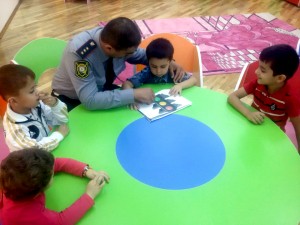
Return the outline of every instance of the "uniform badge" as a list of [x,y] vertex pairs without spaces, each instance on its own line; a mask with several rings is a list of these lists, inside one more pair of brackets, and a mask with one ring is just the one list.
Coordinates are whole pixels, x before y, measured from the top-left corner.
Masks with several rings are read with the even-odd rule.
[[89,76],[89,65],[88,61],[82,60],[78,61],[75,61],[75,73],[77,77],[81,78],[85,78]]
[[92,39],[89,40],[82,45],[76,52],[82,59],[86,58],[91,52],[97,48],[97,46],[96,42]]

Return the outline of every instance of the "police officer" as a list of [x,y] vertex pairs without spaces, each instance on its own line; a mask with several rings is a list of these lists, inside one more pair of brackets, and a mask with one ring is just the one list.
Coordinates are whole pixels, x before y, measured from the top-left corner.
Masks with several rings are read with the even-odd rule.
[[[52,94],[67,104],[69,111],[81,103],[89,110],[106,109],[129,104],[136,102],[149,103],[153,102],[154,98],[154,93],[151,88],[145,88],[120,90],[113,83],[114,79],[125,69],[125,62],[133,64],[147,64],[147,60],[144,49],[139,49],[138,46],[141,41],[141,36],[137,27],[130,19],[123,17],[119,17],[110,21],[104,27],[99,27],[79,33],[69,41],[63,55],[61,63],[53,79],[52,86],[53,89]],[[177,71],[174,80],[181,79],[184,71],[174,62],[172,62],[172,71]]]

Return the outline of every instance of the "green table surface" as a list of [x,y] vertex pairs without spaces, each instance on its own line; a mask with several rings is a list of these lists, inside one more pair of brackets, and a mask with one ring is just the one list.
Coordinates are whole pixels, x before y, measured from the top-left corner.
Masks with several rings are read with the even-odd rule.
[[[96,198],[94,206],[82,219],[78,224],[91,225],[232,225],[296,225],[300,220],[300,159],[294,146],[283,132],[270,120],[266,119],[262,125],[255,125],[251,123],[227,103],[227,96],[210,90],[194,87],[183,91],[183,96],[192,101],[193,105],[176,113],[196,119],[207,125],[217,133],[223,142],[226,152],[225,164],[219,174],[209,182],[194,188],[182,190],[166,190],[149,186],[135,179],[124,170],[118,161],[116,153],[116,142],[119,135],[124,128],[132,122],[143,117],[140,113],[124,107],[109,110],[89,111],[80,106],[70,112],[70,134],[53,153],[57,157],[68,157],[89,163],[94,169],[107,171],[111,178],[111,182],[105,186],[100,195]],[[53,185],[47,191],[47,207],[56,210],[63,210],[76,200],[85,190],[88,180],[61,173],[56,175]],[[152,85],[154,92],[171,87],[168,85]],[[190,137],[195,139],[199,135],[191,130]]]

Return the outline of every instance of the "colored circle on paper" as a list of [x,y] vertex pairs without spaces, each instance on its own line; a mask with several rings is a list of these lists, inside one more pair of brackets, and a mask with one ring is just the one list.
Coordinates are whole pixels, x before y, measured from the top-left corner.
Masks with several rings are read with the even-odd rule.
[[[123,168],[134,178],[148,185],[159,188],[172,190],[176,190],[192,188],[205,184],[215,177],[221,170],[225,162],[225,148],[220,138],[211,128],[195,119],[179,115],[173,114],[151,123],[144,118],[139,119],[133,122],[123,129],[118,138],[117,142],[116,151],[118,159]],[[198,133],[198,136],[193,135]]]
[[173,106],[166,106],[165,109],[169,111],[170,111],[174,110]]
[[166,104],[166,102],[162,101],[158,103],[162,106],[165,106]]

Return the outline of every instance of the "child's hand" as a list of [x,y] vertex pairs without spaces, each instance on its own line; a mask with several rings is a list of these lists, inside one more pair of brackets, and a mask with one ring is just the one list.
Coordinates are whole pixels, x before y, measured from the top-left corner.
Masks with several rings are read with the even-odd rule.
[[177,84],[175,85],[171,88],[169,94],[170,92],[170,95],[176,96],[177,95],[181,95],[182,89],[182,88],[180,84]]
[[103,178],[104,180],[102,181],[106,181],[104,182],[109,183],[110,179],[109,175],[106,172],[102,171],[96,171],[92,169],[88,169],[86,172],[86,174],[85,174],[87,178],[92,179],[93,179],[98,176],[104,177]]
[[43,101],[43,103],[51,107],[55,106],[57,103],[58,99],[55,97],[54,97],[47,93],[43,92],[39,92],[38,95],[39,95],[39,99]]
[[99,194],[105,184],[105,182],[103,182],[103,176],[99,175],[96,176],[96,177],[91,180],[88,184],[86,188],[86,194],[87,194],[93,199]]
[[59,132],[65,137],[67,136],[69,132],[69,128],[67,124],[63,124],[59,126],[57,130]]
[[251,112],[247,115],[247,119],[255,124],[259,124],[263,123],[265,116],[265,114],[261,112],[257,111],[253,112]]
[[139,108],[137,103],[131,103],[133,104],[129,104],[128,107],[132,110],[138,110],[138,108]]

